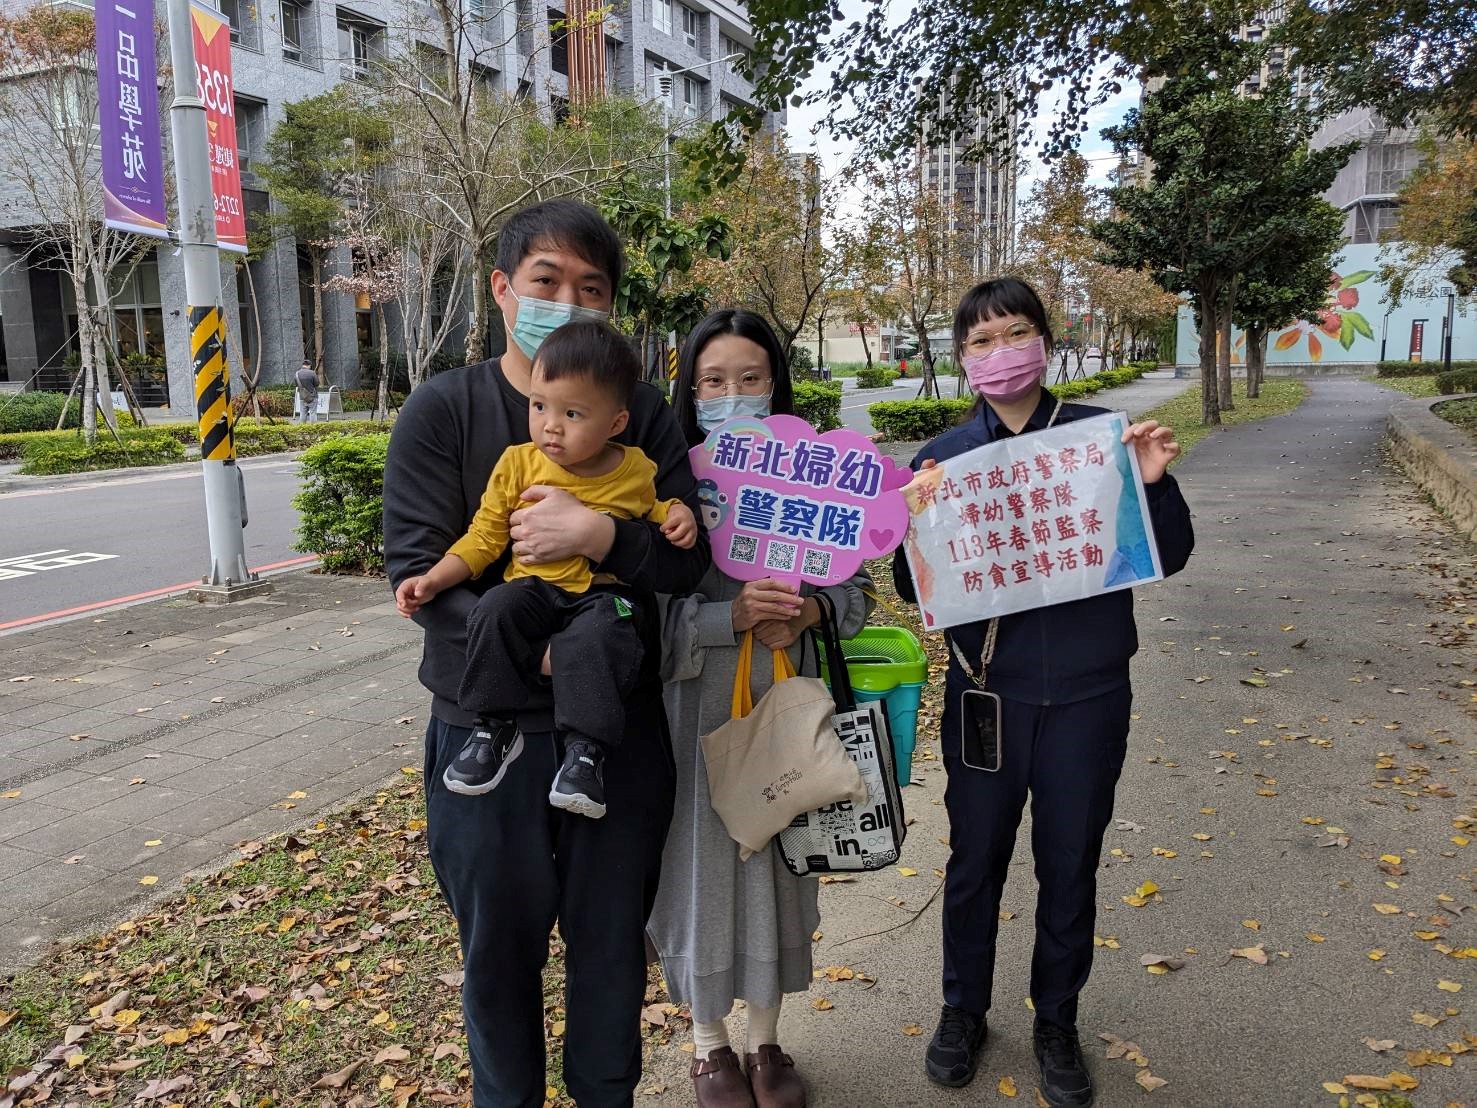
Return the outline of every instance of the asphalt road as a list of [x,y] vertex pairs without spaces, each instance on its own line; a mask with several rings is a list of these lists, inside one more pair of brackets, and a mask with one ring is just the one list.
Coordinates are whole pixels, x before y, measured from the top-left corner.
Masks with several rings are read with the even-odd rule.
[[[197,464],[117,479],[54,484],[0,495],[0,633],[42,616],[189,587],[207,567],[208,547],[202,481]],[[250,522],[246,530],[247,560],[254,569],[310,560],[292,549],[297,516],[290,502],[298,486],[297,462],[285,459],[261,459],[244,462]]]

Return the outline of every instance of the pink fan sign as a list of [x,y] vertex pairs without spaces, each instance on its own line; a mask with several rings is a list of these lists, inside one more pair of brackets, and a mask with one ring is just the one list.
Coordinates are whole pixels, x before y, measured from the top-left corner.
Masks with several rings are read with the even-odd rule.
[[799,417],[779,414],[762,420],[740,417],[725,421],[689,452],[692,469],[698,481],[702,521],[709,533],[714,563],[728,576],[745,581],[767,578],[823,586],[845,581],[856,573],[864,560],[889,554],[903,542],[910,518],[901,489],[911,480],[911,471],[879,453],[873,441],[856,431],[841,429],[820,433]]

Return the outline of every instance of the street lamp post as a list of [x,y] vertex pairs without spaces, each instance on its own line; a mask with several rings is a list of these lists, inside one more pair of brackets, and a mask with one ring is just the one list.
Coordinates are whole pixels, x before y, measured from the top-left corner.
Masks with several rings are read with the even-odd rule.
[[1451,368],[1454,319],[1455,289],[1451,286],[1446,286],[1441,290],[1447,301],[1446,312],[1443,321],[1443,348],[1442,352],[1443,366],[1443,372],[1449,372]]

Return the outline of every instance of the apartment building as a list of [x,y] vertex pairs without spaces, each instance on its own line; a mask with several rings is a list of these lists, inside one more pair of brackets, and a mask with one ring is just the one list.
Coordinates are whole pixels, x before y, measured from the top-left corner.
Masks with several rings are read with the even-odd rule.
[[[754,88],[741,69],[753,46],[746,7],[723,0],[616,0],[597,25],[584,18],[595,6],[588,0],[492,0],[449,0],[466,23],[476,81],[489,90],[533,98],[555,119],[563,118],[573,96],[603,91],[667,100],[674,122],[720,120],[736,105],[752,103]],[[249,220],[269,210],[273,200],[258,172],[272,127],[283,118],[285,104],[325,92],[342,82],[367,79],[377,59],[410,49],[437,52],[441,40],[423,0],[219,0],[232,28],[235,103],[243,197]],[[222,281],[233,370],[258,366],[263,384],[288,380],[312,348],[314,326],[310,268],[300,244],[282,238],[251,263],[222,252]],[[24,252],[26,229],[0,194],[0,385],[67,389],[75,373],[66,360],[76,348],[76,308],[62,273]],[[167,366],[167,378],[145,383],[141,402],[186,414],[194,411],[182,270],[173,247],[162,242],[113,293],[112,339],[120,357],[137,351]],[[378,347],[377,320],[368,302],[341,294],[324,294],[325,370],[331,383],[350,388],[360,383],[362,353]],[[348,272],[348,253],[340,250],[329,265],[333,272]],[[464,325],[447,342],[448,351],[461,351]],[[466,313],[465,303],[437,305],[440,312]],[[0,0],[6,11],[27,6],[28,0]],[[391,348],[401,336],[391,311]],[[770,129],[783,123],[782,113],[767,120]],[[60,1],[89,8],[82,0]]]
[[[1008,113],[999,100],[982,107],[962,130],[952,135],[926,134],[919,150],[924,185],[935,191],[945,205],[956,210],[972,243],[973,269],[982,277],[996,273],[1012,261],[1015,240],[1017,163],[1015,153],[1019,125],[1013,113]],[[992,153],[980,159],[967,156],[968,151],[991,135],[1003,132],[1007,137],[1003,145],[1004,153]]]

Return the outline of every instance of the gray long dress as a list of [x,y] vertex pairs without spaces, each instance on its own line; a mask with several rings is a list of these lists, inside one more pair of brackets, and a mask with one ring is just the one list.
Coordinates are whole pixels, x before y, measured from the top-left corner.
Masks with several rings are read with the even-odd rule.
[[[692,596],[665,599],[663,666],[665,697],[676,764],[676,801],[664,852],[659,891],[648,926],[673,1001],[689,1004],[694,1020],[709,1022],[725,1019],[737,998],[759,1007],[777,1007],[784,993],[808,990],[812,971],[812,935],[819,921],[817,879],[789,874],[774,844],[744,862],[712,806],[699,738],[729,719],[740,637],[733,633],[731,606],[743,585],[712,567]],[[866,621],[869,605],[861,589],[871,581],[864,571],[845,583],[823,590],[835,603],[841,637],[854,636]],[[756,702],[772,684],[772,658],[756,641],[751,685]],[[814,651],[800,639],[788,651],[799,672],[813,676],[818,672]]]

